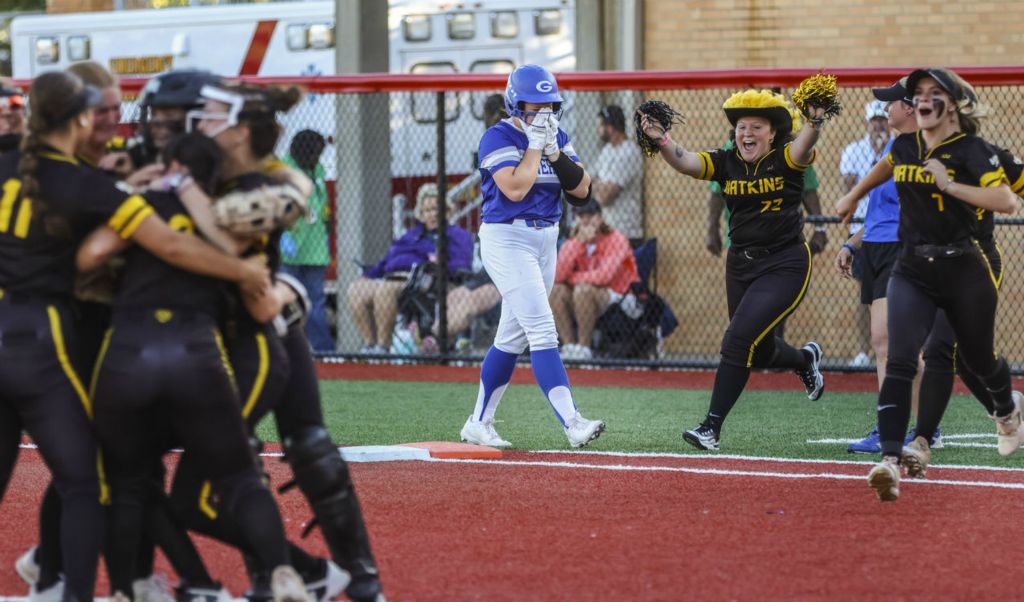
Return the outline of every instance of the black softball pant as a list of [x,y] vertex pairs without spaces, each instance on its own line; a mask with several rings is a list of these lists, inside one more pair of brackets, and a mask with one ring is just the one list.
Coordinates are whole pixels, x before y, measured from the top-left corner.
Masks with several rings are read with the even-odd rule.
[[779,368],[800,369],[804,364],[802,353],[778,353],[779,349],[798,352],[773,333],[776,327],[797,308],[805,296],[811,277],[811,254],[807,243],[798,243],[777,252],[761,256],[733,250],[728,253],[726,268],[726,290],[730,321],[721,345],[721,362],[745,368]]
[[916,374],[918,357],[934,325],[937,312],[943,309],[957,343],[957,353],[965,368],[977,376],[992,395],[997,412],[1003,415],[1011,409],[1009,368],[1005,360],[994,353],[994,328],[998,298],[995,277],[980,249],[972,247],[958,257],[929,259],[915,255],[912,249],[904,248],[891,277],[887,294],[889,351],[886,374],[879,396],[878,419],[883,455],[899,455],[909,420],[912,380]]
[[206,479],[191,504],[213,517],[222,512],[232,515],[241,527],[248,550],[271,568],[289,563],[281,518],[272,496],[260,478],[249,444],[227,354],[212,318],[202,314],[164,310],[115,311],[112,328],[101,350],[94,379],[96,424],[111,486],[114,506],[108,555],[112,591],[130,592],[138,554],[154,458],[163,454],[168,435],[182,444],[188,454],[203,466]]
[[[961,380],[990,415],[995,412],[994,401],[981,379],[964,365],[961,355],[957,353],[955,335],[945,312],[941,310],[936,313],[934,325],[924,347],[923,354],[925,365],[921,383],[921,395],[922,403],[918,413],[917,432],[930,440],[941,422],[951,397],[955,374],[959,373]],[[990,268],[997,290],[1001,285],[1003,274],[1003,260],[1001,250],[992,239],[979,245]]]
[[62,503],[60,507],[60,546],[68,592],[80,600],[91,600],[104,531],[104,512],[100,502],[101,488],[96,440],[89,419],[92,409],[83,384],[72,363],[74,344],[69,310],[64,306],[19,302],[0,291],[0,498],[6,488],[18,455],[23,429],[29,433],[50,470]]

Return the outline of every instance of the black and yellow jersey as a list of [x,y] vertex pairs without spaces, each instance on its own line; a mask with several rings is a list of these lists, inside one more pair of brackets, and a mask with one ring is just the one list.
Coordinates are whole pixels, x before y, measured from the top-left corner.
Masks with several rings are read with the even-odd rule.
[[[147,309],[154,308],[191,311],[203,313],[217,319],[221,318],[223,300],[222,281],[192,273],[172,266],[138,245],[134,245],[123,253],[124,265],[121,269],[113,304],[115,312],[124,309]],[[174,193],[151,191],[146,193],[145,198],[157,215],[164,219],[172,230],[195,235],[195,226],[187,210]]]
[[1006,182],[1006,176],[997,151],[980,137],[958,132],[951,135],[931,149],[927,149],[921,132],[902,134],[896,138],[886,158],[893,167],[893,177],[900,201],[899,239],[909,245],[931,244],[942,245],[960,242],[981,236],[985,211],[939,190],[932,175],[923,170],[924,161],[935,158],[945,166],[952,181],[970,186],[995,187]]
[[803,240],[802,227],[803,220],[801,206],[802,202],[804,173],[808,166],[797,163],[790,154],[790,143],[783,147],[771,150],[756,163],[745,162],[736,149],[725,150],[721,149],[697,153],[702,163],[702,171],[697,178],[717,182],[722,188],[722,195],[730,212],[729,235],[733,248],[740,250],[750,247],[776,247]]
[[35,177],[39,183],[38,198],[23,198],[21,191],[22,183],[17,174],[17,166],[22,154],[20,150],[0,156],[0,280],[0,289],[30,295],[49,297],[70,297],[74,286],[75,256],[79,242],[95,228],[105,223],[125,239],[130,238],[138,227],[154,211],[142,197],[119,190],[109,178],[92,169],[83,168],[74,158],[49,148],[41,152]]
[[[1020,196],[1024,196],[1024,162],[1008,150],[993,145],[992,147],[995,151],[1013,192]],[[984,245],[991,245],[994,241],[994,214],[990,211],[975,207],[975,212],[979,222],[978,227],[977,239]]]

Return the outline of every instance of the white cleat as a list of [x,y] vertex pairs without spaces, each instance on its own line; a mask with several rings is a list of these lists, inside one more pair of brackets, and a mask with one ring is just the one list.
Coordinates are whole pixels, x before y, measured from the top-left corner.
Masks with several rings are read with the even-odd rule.
[[918,436],[910,443],[903,447],[901,461],[902,465],[906,468],[907,476],[913,478],[924,477],[927,472],[927,468],[930,461],[931,451],[927,440],[923,437]]
[[176,598],[170,589],[166,581],[160,576],[155,575],[151,575],[144,579],[137,579],[132,582],[133,598],[134,602],[175,602]]
[[1017,391],[1013,391],[1012,396],[1014,408],[1010,414],[1004,417],[990,416],[996,422],[997,432],[997,446],[999,454],[1005,457],[1013,454],[1021,447],[1024,431],[1022,427],[1021,406],[1024,401],[1024,395]]
[[177,601],[182,602],[233,602],[234,599],[231,594],[226,588],[222,587],[218,589],[193,587],[185,587],[177,590]]
[[868,475],[868,483],[875,491],[877,496],[880,501],[896,501],[899,496],[899,466],[894,458],[884,458],[881,462],[873,467]]
[[28,598],[29,602],[61,602],[64,598],[65,588],[65,584],[63,580],[59,580],[53,585],[47,589],[38,592],[34,583],[30,588]]
[[499,448],[511,447],[511,443],[501,438],[497,433],[494,427],[494,422],[493,418],[488,420],[480,421],[475,420],[473,416],[470,416],[462,428],[460,435],[462,441],[473,444]]
[[346,571],[330,560],[323,560],[325,566],[323,576],[315,580],[310,579],[306,581],[305,586],[310,598],[317,602],[326,602],[340,596],[348,586],[351,580],[351,575]]
[[35,559],[35,553],[38,546],[32,546],[16,560],[15,565],[16,573],[31,587],[38,581],[39,577],[40,568]]
[[284,565],[276,567],[271,576],[271,588],[273,596],[273,602],[313,602],[308,594],[304,583],[302,579],[296,571],[290,566]]
[[598,420],[589,420],[578,413],[566,422],[565,432],[570,444],[574,448],[584,447],[599,437],[605,428],[605,422]]

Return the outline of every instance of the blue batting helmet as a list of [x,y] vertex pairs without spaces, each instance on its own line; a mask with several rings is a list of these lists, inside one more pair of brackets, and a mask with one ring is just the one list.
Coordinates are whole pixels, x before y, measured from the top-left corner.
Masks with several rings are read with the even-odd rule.
[[552,103],[552,110],[556,115],[560,114],[563,100],[558,91],[556,80],[550,71],[538,65],[532,64],[526,64],[515,69],[509,76],[504,98],[506,111],[512,117],[523,117],[524,113],[520,105],[525,102],[541,104]]

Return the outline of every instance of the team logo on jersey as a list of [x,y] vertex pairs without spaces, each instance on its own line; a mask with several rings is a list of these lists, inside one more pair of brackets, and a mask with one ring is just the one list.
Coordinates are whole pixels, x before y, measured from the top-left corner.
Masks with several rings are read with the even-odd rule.
[[953,157],[949,154],[942,154],[941,157],[943,159],[950,159]]
[[993,155],[990,159],[989,161],[992,165],[994,167],[998,167],[1000,163],[997,155]]
[[543,93],[547,93],[551,92],[553,88],[553,84],[550,82],[545,80],[541,80],[536,84],[536,88],[539,92]]

